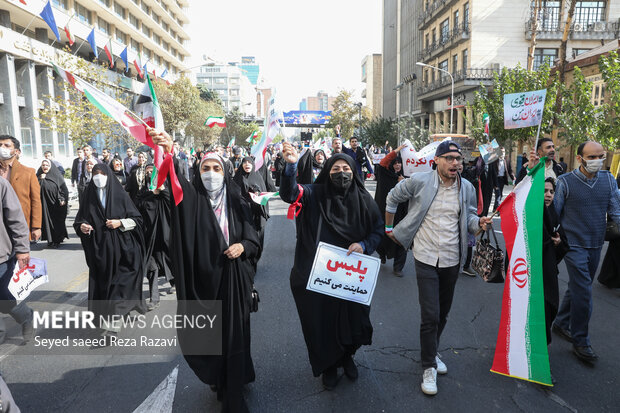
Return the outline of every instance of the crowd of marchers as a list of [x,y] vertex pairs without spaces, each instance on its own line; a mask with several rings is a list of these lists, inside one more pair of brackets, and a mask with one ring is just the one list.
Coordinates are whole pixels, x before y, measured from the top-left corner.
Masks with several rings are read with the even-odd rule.
[[[313,375],[320,378],[327,391],[337,387],[339,367],[351,381],[359,377],[354,354],[363,345],[371,345],[373,333],[369,306],[309,291],[306,287],[319,241],[362,254],[378,253],[383,264],[393,258],[393,275],[402,277],[408,253],[413,257],[419,296],[422,392],[429,395],[437,394],[437,375],[449,372],[438,351],[460,273],[476,276],[470,266],[475,233],[488,229],[493,220],[488,215],[493,197],[495,211],[502,199],[504,185],[517,183],[546,156],[543,237],[543,271],[547,341],[551,343],[551,331],[572,342],[576,356],[590,363],[598,358],[591,345],[588,325],[593,306],[592,287],[604,240],[607,220],[620,222],[620,181],[602,169],[606,152],[597,142],[587,141],[577,151],[578,168],[572,171],[556,162],[553,141],[542,138],[515,175],[502,149],[498,160],[487,165],[481,157],[466,165],[460,145],[453,141],[443,141],[436,149],[433,170],[404,177],[400,148],[376,148],[386,155],[375,165],[356,137],[350,137],[348,147],[337,137],[319,149],[286,142],[268,147],[258,169],[253,157],[244,155],[242,148],[213,147],[211,151],[185,151],[163,131],[148,131],[166,155],[171,153],[184,200],[175,203],[170,178],[158,187],[152,152],[128,152],[123,159],[105,148],[98,157],[89,145],[80,148],[71,168],[70,185],[78,191],[79,208],[72,226],[81,241],[89,271],[89,309],[97,314],[127,316],[132,311],[143,313],[159,306],[161,277],[181,304],[188,300],[221,300],[223,304],[222,355],[214,356],[185,355],[185,359],[199,379],[210,386],[222,403],[222,411],[239,412],[250,411],[243,396],[243,387],[256,379],[250,348],[250,313],[257,310],[254,276],[263,250],[269,207],[253,202],[251,195],[279,191],[281,199],[297,209],[295,257],[289,278]],[[31,242],[42,239],[55,249],[67,238],[66,223],[70,195],[62,166],[48,153],[37,171],[19,164],[20,142],[11,136],[0,136],[0,188],[4,226],[0,227],[0,295],[3,312],[11,315],[20,325],[26,342],[33,337],[32,311],[24,301],[17,303],[7,289],[14,268],[28,265]],[[611,241],[599,280],[609,287],[620,287],[620,240]],[[558,285],[558,263],[565,259],[570,283],[561,303]],[[102,323],[101,334],[108,338],[120,334],[120,324]],[[367,176],[377,180],[374,199],[364,185]],[[145,295],[141,289],[145,276],[150,287]],[[187,310],[179,303],[178,312]]]

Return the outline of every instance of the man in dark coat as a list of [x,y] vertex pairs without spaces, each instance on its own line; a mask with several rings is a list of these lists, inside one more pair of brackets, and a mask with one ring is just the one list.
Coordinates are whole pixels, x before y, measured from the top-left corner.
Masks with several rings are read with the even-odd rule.
[[[545,179],[550,177],[555,179],[566,172],[559,163],[555,162],[555,146],[551,138],[540,138],[536,149],[538,157],[547,157],[545,167]],[[525,163],[519,172],[515,182],[515,186],[527,175],[528,163]]]
[[499,159],[495,162],[490,165],[494,168],[494,172],[497,176],[497,186],[495,189],[495,200],[494,204],[493,211],[497,210],[498,207],[502,200],[503,196],[503,189],[506,184],[507,186],[509,182],[514,182],[515,178],[511,165],[510,159],[505,157],[505,150],[502,146],[500,149]]
[[353,136],[349,141],[351,148],[347,148],[343,146],[342,151],[349,156],[354,159],[357,172],[364,182],[365,178],[365,175],[362,170],[362,167],[366,167],[366,168],[370,174],[374,174],[371,161],[368,158],[364,149],[359,146],[359,142],[357,137]]

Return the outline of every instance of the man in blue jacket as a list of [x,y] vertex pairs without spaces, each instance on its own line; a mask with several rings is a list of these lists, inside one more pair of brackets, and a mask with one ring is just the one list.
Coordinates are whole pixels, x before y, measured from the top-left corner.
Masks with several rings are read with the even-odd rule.
[[342,152],[350,156],[355,160],[356,168],[358,172],[360,177],[365,180],[365,174],[362,173],[362,167],[365,166],[369,173],[374,174],[374,171],[372,167],[372,163],[368,159],[365,151],[359,146],[359,142],[357,137],[353,136],[349,141],[351,148],[342,147]]

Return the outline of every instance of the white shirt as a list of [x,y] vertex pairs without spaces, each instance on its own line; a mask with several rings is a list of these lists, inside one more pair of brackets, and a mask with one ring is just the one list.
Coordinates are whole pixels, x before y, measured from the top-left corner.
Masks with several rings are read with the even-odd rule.
[[545,165],[545,178],[549,178],[550,177],[554,178],[554,180],[558,178],[557,177],[553,169],[553,162],[550,162],[549,166]]
[[499,177],[503,177],[505,174],[505,163],[504,159],[499,159],[498,164],[499,169],[498,171],[498,175]]
[[458,178],[451,186],[445,186],[439,176],[440,184],[436,195],[414,238],[413,247],[413,254],[415,259],[428,265],[444,268],[460,265],[459,225],[460,208],[459,195],[459,185]]

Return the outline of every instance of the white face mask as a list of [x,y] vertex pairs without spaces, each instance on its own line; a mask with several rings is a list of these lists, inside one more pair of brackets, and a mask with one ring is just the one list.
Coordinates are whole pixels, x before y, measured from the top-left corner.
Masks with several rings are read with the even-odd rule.
[[98,174],[94,176],[93,175],[92,179],[96,187],[101,189],[105,187],[107,183],[107,176],[102,174]]
[[201,173],[201,179],[206,190],[212,192],[220,190],[223,186],[224,182],[224,176],[220,174],[213,171],[210,171]]
[[595,159],[593,160],[583,160],[585,163],[584,168],[588,173],[593,174],[594,174],[601,170],[603,166],[605,160],[603,159]]
[[11,153],[11,149],[4,147],[0,147],[0,159],[5,160],[11,159],[10,158],[14,155],[12,154]]

